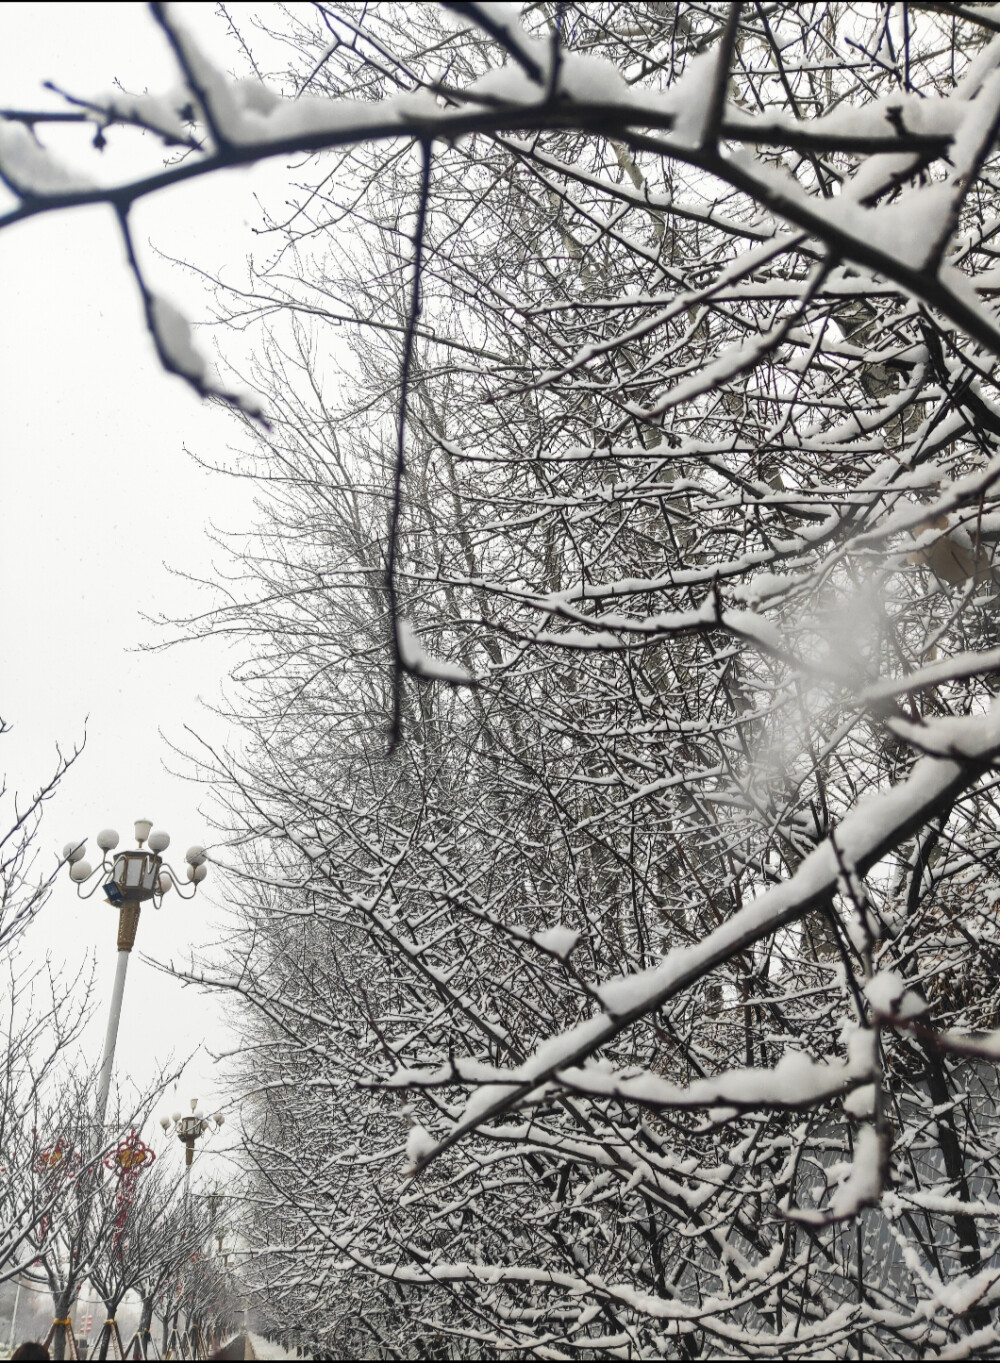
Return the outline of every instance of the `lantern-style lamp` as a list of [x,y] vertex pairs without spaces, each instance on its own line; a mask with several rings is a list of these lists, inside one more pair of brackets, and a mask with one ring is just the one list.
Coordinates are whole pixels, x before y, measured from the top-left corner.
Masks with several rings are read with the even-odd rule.
[[[187,894],[180,889],[184,882],[162,857],[171,843],[169,834],[153,827],[152,820],[138,819],[134,825],[137,848],[118,852],[119,834],[112,828],[102,829],[95,839],[102,856],[96,869],[86,858],[86,838],[65,844],[62,855],[80,898],[88,899],[102,887],[107,901],[119,910],[118,935],[118,963],[112,996],[111,1011],[98,1085],[97,1111],[99,1124],[103,1124],[109,1088],[128,957],[134,945],[142,903],[152,900],[154,908],[159,908],[165,893],[173,889],[183,898],[191,898],[207,875],[206,850],[198,844],[188,850],[186,872]],[[84,886],[95,877],[96,883],[85,891]]]
[[183,1115],[179,1112],[174,1112],[171,1117],[161,1116],[160,1124],[165,1133],[172,1131],[185,1147],[185,1164],[187,1168],[192,1164],[195,1142],[209,1130],[211,1121],[215,1121],[216,1129],[221,1128],[224,1122],[224,1114],[220,1111],[207,1118],[198,1104],[198,1099],[192,1099],[190,1103],[191,1115]]

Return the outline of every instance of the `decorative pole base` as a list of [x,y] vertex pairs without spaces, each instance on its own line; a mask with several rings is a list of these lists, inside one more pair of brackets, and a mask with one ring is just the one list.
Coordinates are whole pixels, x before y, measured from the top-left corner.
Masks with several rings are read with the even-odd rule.
[[119,951],[130,952],[134,946],[140,914],[141,906],[139,902],[134,900],[124,900],[120,906],[117,946]]

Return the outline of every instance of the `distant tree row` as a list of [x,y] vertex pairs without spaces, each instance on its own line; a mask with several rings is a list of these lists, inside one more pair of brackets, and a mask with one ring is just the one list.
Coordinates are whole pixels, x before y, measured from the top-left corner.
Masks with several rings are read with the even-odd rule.
[[[234,1332],[236,1287],[213,1249],[223,1205],[218,1198],[183,1197],[180,1178],[149,1158],[139,1134],[162,1088],[140,1095],[131,1110],[115,1111],[102,1129],[94,1124],[95,1073],[81,1058],[77,1041],[93,1007],[92,978],[70,981],[55,974],[48,963],[28,966],[20,937],[49,899],[58,863],[50,875],[36,869],[42,808],[78,755],[60,760],[54,777],[24,803],[5,790],[0,796],[11,825],[0,839],[0,969],[3,973],[0,1037],[0,1280],[51,1298],[50,1346],[56,1359],[67,1356],[69,1325],[82,1290],[100,1302],[110,1323],[130,1292],[142,1301],[138,1337],[143,1358],[148,1356],[155,1310],[161,1321],[163,1348],[171,1337],[190,1339],[195,1324],[204,1338]],[[112,1339],[113,1324],[102,1327],[94,1356],[105,1359],[126,1341]],[[132,1178],[127,1177],[137,1154],[143,1163]]]

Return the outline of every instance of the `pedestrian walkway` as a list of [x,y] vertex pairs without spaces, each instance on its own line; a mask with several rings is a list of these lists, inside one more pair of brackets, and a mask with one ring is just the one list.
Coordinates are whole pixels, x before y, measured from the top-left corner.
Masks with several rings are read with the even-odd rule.
[[215,1357],[233,1360],[273,1360],[295,1360],[298,1356],[285,1350],[278,1344],[251,1332],[241,1332],[228,1342]]
[[223,1346],[213,1357],[230,1360],[250,1360],[258,1357],[247,1332],[241,1332]]
[[254,1332],[249,1332],[248,1337],[253,1350],[252,1354],[248,1353],[245,1357],[271,1361],[298,1360],[299,1356],[293,1352],[285,1350],[281,1345],[274,1341],[268,1340]]

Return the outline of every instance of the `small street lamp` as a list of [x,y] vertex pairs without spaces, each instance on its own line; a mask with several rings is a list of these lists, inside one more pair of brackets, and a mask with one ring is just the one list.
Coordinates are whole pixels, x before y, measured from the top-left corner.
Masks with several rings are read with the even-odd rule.
[[[98,1085],[97,1126],[103,1128],[109,1091],[128,960],[136,935],[142,903],[151,900],[158,909],[164,895],[173,887],[182,898],[191,898],[207,875],[206,848],[196,845],[188,849],[186,880],[190,886],[190,894],[184,894],[176,872],[161,858],[170,843],[169,835],[161,830],[153,830],[151,820],[137,820],[134,826],[138,848],[114,854],[120,839],[115,829],[103,829],[95,840],[103,855],[96,870],[85,857],[87,839],[67,844],[62,851],[80,898],[88,899],[102,887],[108,903],[118,908],[118,960]],[[83,889],[94,876],[98,882],[89,890]]]
[[[190,1242],[193,1232],[191,1221],[190,1180],[196,1142],[210,1130],[213,1120],[217,1130],[224,1124],[223,1112],[216,1112],[209,1118],[199,1106],[197,1099],[191,1099],[190,1104],[191,1113],[187,1117],[178,1110],[169,1116],[164,1114],[158,1119],[165,1134],[174,1133],[185,1148],[184,1199],[185,1220],[184,1233]],[[200,1326],[196,1321],[193,1327],[194,1337],[190,1338],[185,1330],[184,1340],[177,1340],[183,1355],[198,1358],[207,1356],[207,1351],[202,1347]],[[172,1350],[177,1328],[177,1320],[184,1298],[183,1286],[175,1310],[171,1347],[166,1356],[174,1356]],[[200,1249],[195,1245],[191,1258],[192,1263],[202,1257]],[[187,1317],[189,1328],[193,1317],[189,1309]],[[185,1263],[181,1278],[182,1284],[186,1267]],[[184,1352],[185,1341],[190,1353]]]
[[179,1111],[168,1116],[164,1115],[160,1117],[160,1124],[165,1133],[173,1132],[185,1147],[185,1198],[189,1197],[190,1169],[193,1162],[195,1143],[210,1129],[210,1120],[215,1122],[217,1130],[224,1124],[224,1114],[216,1111],[209,1120],[199,1107],[197,1098],[190,1100],[191,1116],[185,1116]]

